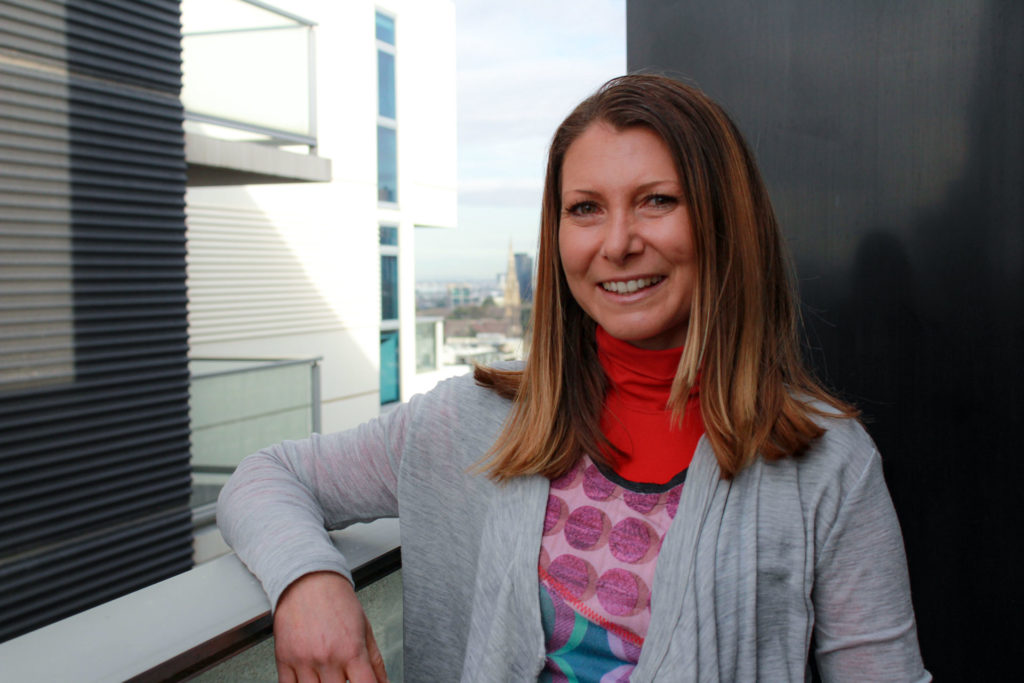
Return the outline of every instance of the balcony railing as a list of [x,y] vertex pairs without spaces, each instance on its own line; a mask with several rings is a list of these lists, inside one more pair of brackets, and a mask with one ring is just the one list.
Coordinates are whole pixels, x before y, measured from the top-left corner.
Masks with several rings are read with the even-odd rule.
[[[269,604],[259,584],[234,555],[227,555],[184,573],[14,639],[0,644],[0,678],[6,681],[157,681],[184,680],[199,676],[202,681],[276,680],[272,648],[267,640],[272,632]],[[401,682],[403,675],[401,652],[402,638],[401,581],[398,520],[385,519],[332,533],[332,538],[354,568],[357,593],[371,622],[391,680]]]
[[212,522],[216,499],[220,489],[242,458],[270,444],[289,439],[301,439],[321,430],[320,357],[305,359],[190,359],[191,385],[190,394],[193,488],[192,502],[194,521],[197,527]]
[[213,137],[265,143],[280,146],[301,145],[314,154],[317,142],[316,113],[315,23],[257,0],[182,0],[182,40],[183,84],[181,96],[188,128]]
[[441,365],[440,351],[443,345],[443,318],[438,317],[416,316],[416,369],[418,373],[437,371]]

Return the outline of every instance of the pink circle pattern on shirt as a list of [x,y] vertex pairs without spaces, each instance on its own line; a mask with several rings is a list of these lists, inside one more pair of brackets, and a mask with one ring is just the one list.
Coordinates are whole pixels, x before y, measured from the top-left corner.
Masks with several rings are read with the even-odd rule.
[[605,477],[587,457],[561,478],[552,481],[545,520],[540,567],[542,579],[579,613],[628,641],[641,644],[649,625],[651,590],[658,553],[664,536],[677,510],[682,484],[660,493],[637,493],[626,489]]

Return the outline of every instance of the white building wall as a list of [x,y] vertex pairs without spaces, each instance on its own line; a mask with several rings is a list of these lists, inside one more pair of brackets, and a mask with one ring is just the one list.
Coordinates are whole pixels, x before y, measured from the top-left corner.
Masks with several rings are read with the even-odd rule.
[[[322,355],[323,431],[349,428],[379,413],[380,260],[377,226],[382,222],[399,225],[399,297],[402,399],[408,399],[415,386],[415,364],[414,226],[454,227],[456,220],[456,176],[454,8],[453,0],[408,0],[375,3],[364,1],[278,0],[277,7],[318,22],[316,41],[318,154],[332,160],[334,177],[330,183],[263,185],[222,188],[192,187],[188,192],[190,331],[192,357],[292,358]],[[396,61],[399,201],[397,209],[378,207],[376,151],[377,99],[377,56],[374,13],[378,8],[396,17]]]

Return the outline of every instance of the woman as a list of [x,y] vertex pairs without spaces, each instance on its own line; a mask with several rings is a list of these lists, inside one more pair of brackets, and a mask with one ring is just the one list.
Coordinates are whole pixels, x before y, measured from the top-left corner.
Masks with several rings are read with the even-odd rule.
[[385,673],[349,581],[348,569],[323,530],[401,512],[406,670],[414,681],[625,680],[804,680],[811,649],[824,679],[929,680],[920,661],[901,536],[874,446],[849,407],[827,393],[805,370],[798,351],[796,316],[777,224],[753,158],[726,114],[698,90],[659,76],[635,75],[614,79],[577,107],[558,129],[552,142],[545,184],[531,353],[524,367],[479,368],[354,431],[280,445],[246,459],[223,492],[218,515],[225,536],[264,585],[273,604],[281,680],[383,680]]

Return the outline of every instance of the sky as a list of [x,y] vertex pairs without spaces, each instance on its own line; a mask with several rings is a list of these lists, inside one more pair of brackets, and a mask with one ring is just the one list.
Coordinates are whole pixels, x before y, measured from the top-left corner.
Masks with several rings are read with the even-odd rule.
[[456,30],[458,145],[458,226],[453,229],[418,229],[415,237],[417,281],[489,280],[506,269],[510,239],[516,252],[536,253],[542,188],[547,146],[556,127],[577,103],[610,78],[626,72],[625,0],[521,0],[505,3],[488,0],[456,0]]

